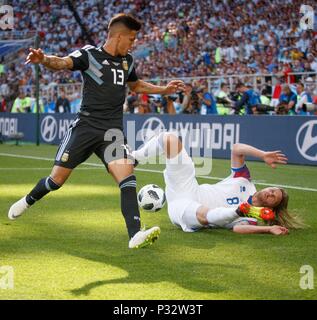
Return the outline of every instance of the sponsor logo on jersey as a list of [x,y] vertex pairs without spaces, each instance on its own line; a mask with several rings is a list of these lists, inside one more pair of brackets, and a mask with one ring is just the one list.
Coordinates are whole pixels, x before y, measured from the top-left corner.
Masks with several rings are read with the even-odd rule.
[[110,65],[107,59],[106,59],[101,63],[104,65]]

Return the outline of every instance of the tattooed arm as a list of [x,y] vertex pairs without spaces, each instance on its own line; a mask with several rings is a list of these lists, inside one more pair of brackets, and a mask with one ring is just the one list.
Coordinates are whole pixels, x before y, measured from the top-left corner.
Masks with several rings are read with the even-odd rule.
[[42,63],[44,66],[52,70],[57,70],[72,69],[73,65],[73,60],[69,57],[63,57],[63,58],[55,56],[50,56],[44,55],[44,57]]
[[50,56],[44,54],[42,50],[40,49],[34,49],[30,48],[30,52],[28,56],[27,57],[25,64],[33,63],[34,64],[42,64],[46,67],[52,70],[59,70],[72,69],[73,67],[73,60],[69,57],[63,57],[63,58],[55,56],[50,55]]

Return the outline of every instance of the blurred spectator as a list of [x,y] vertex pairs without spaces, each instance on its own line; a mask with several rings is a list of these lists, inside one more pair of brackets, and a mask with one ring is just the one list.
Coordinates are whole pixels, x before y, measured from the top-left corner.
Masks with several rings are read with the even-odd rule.
[[198,114],[200,110],[199,101],[199,99],[196,92],[193,89],[193,88],[192,84],[188,83],[190,84],[186,84],[186,89],[184,93],[183,104],[182,102],[183,109],[183,113],[186,114]]
[[32,101],[30,96],[30,92],[28,90],[27,93],[25,95],[23,100],[22,101],[22,108],[24,108],[24,112],[29,113],[33,112],[32,111],[31,109]]
[[152,113],[163,113],[164,111],[165,106],[166,108],[167,102],[165,96],[163,96],[156,94],[157,95],[152,95],[148,98],[150,98],[150,109]]
[[3,77],[0,77],[0,94],[5,97],[6,95],[7,97],[10,93],[10,89],[8,83],[4,82],[7,80]]
[[309,54],[307,60],[310,65],[310,68],[312,71],[317,73],[317,57],[314,57],[313,54]]
[[128,95],[127,100],[127,106],[128,110],[126,110],[130,113],[137,113],[138,111],[137,106],[138,108],[138,95],[134,92],[132,92]]
[[303,83],[298,83],[296,88],[298,96],[298,100],[295,108],[296,112],[300,114],[308,115],[311,113],[307,111],[306,112],[307,106],[307,104],[309,104],[313,102],[313,100],[310,94],[305,91],[305,87]]
[[288,63],[284,63],[282,71],[284,75],[285,79],[284,81],[287,83],[291,84],[295,83],[296,79],[294,75],[293,75],[289,73],[293,73],[293,71],[291,65]]
[[297,97],[295,93],[291,90],[289,85],[284,85],[282,90],[282,94],[280,95],[279,102],[276,108],[276,113],[279,114],[295,114],[295,108],[297,101]]
[[138,113],[143,114],[147,113],[151,113],[150,102],[149,96],[146,94],[141,94],[139,100],[139,104]]
[[63,91],[61,91],[60,95],[57,100],[56,103],[55,109],[55,113],[71,113],[70,102],[65,95],[65,92]]
[[227,84],[223,83],[222,83],[220,87],[220,91],[218,92],[216,96],[218,104],[217,105],[217,110],[219,115],[227,115],[231,113],[232,111],[232,106],[234,102],[234,101],[229,98],[229,89]]
[[176,111],[174,105],[174,97],[172,96],[167,96],[166,99],[166,106],[165,113],[170,114],[176,114]]
[[269,93],[267,88],[264,88],[261,93],[260,100],[261,104],[265,105],[270,106],[271,102],[271,99],[269,97]]
[[5,71],[4,67],[4,64],[0,62],[0,77],[2,73],[3,75]]
[[175,94],[177,95],[169,96],[169,98],[173,104],[173,108],[169,109],[172,110],[173,114],[179,114],[183,112],[183,108],[181,102],[181,97],[183,97],[179,94]]
[[212,93],[210,92],[209,91],[207,85],[203,85],[203,86],[198,89],[200,90],[197,90],[197,94],[200,100],[200,105],[201,103],[200,110],[200,114],[204,115],[207,114],[218,114],[217,110],[216,101]]
[[250,86],[247,86],[241,83],[236,86],[236,88],[237,92],[241,94],[242,94],[242,98],[238,101],[236,102],[234,107],[237,112],[239,112],[244,106],[245,110],[245,114],[256,114],[257,112],[257,105],[261,104],[260,98],[258,93],[256,93],[254,89]]
[[7,110],[6,102],[4,98],[4,96],[3,98],[0,94],[0,112],[6,112]]
[[12,113],[30,113],[31,111],[31,98],[25,95],[26,94],[22,91],[20,91],[19,95],[15,100],[13,106],[11,110]]
[[[39,99],[39,113],[44,113],[45,111],[44,102],[42,98],[40,96]],[[37,113],[37,109],[36,100],[35,98],[31,98],[32,103],[31,108],[31,112],[33,113]]]

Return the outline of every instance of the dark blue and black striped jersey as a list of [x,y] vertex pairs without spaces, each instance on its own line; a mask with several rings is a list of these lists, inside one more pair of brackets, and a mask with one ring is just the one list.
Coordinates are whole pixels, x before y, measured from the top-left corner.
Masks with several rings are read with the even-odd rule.
[[68,55],[73,59],[73,71],[80,70],[83,77],[83,83],[82,102],[80,112],[80,117],[88,121],[91,126],[102,129],[118,128],[122,130],[123,106],[126,94],[126,86],[129,81],[133,82],[138,80],[135,70],[133,57],[129,54],[125,56],[113,56],[108,53],[101,47],[97,48],[93,46],[88,45]]

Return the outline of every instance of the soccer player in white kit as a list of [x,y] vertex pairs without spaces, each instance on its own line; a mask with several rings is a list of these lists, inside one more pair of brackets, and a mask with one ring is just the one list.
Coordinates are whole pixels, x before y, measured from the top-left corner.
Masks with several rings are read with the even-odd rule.
[[[279,151],[266,152],[245,144],[235,144],[232,149],[231,162],[231,175],[219,183],[213,184],[198,184],[195,175],[195,168],[193,162],[175,133],[164,132],[153,137],[138,150],[132,152],[133,157],[140,162],[157,155],[166,155],[166,168],[163,173],[166,185],[166,195],[168,207],[168,212],[171,222],[186,232],[193,232],[205,228],[226,228],[238,233],[268,233],[278,235],[288,234],[288,228],[297,228],[301,224],[287,212],[288,196],[284,188],[270,187],[257,192],[254,184],[252,183],[250,173],[245,163],[245,156],[251,156],[259,158],[273,168],[278,164],[287,164],[287,157]],[[259,225],[259,219],[242,216],[238,206],[246,202],[255,207],[265,207],[273,209],[276,215],[275,220],[268,225]]]

